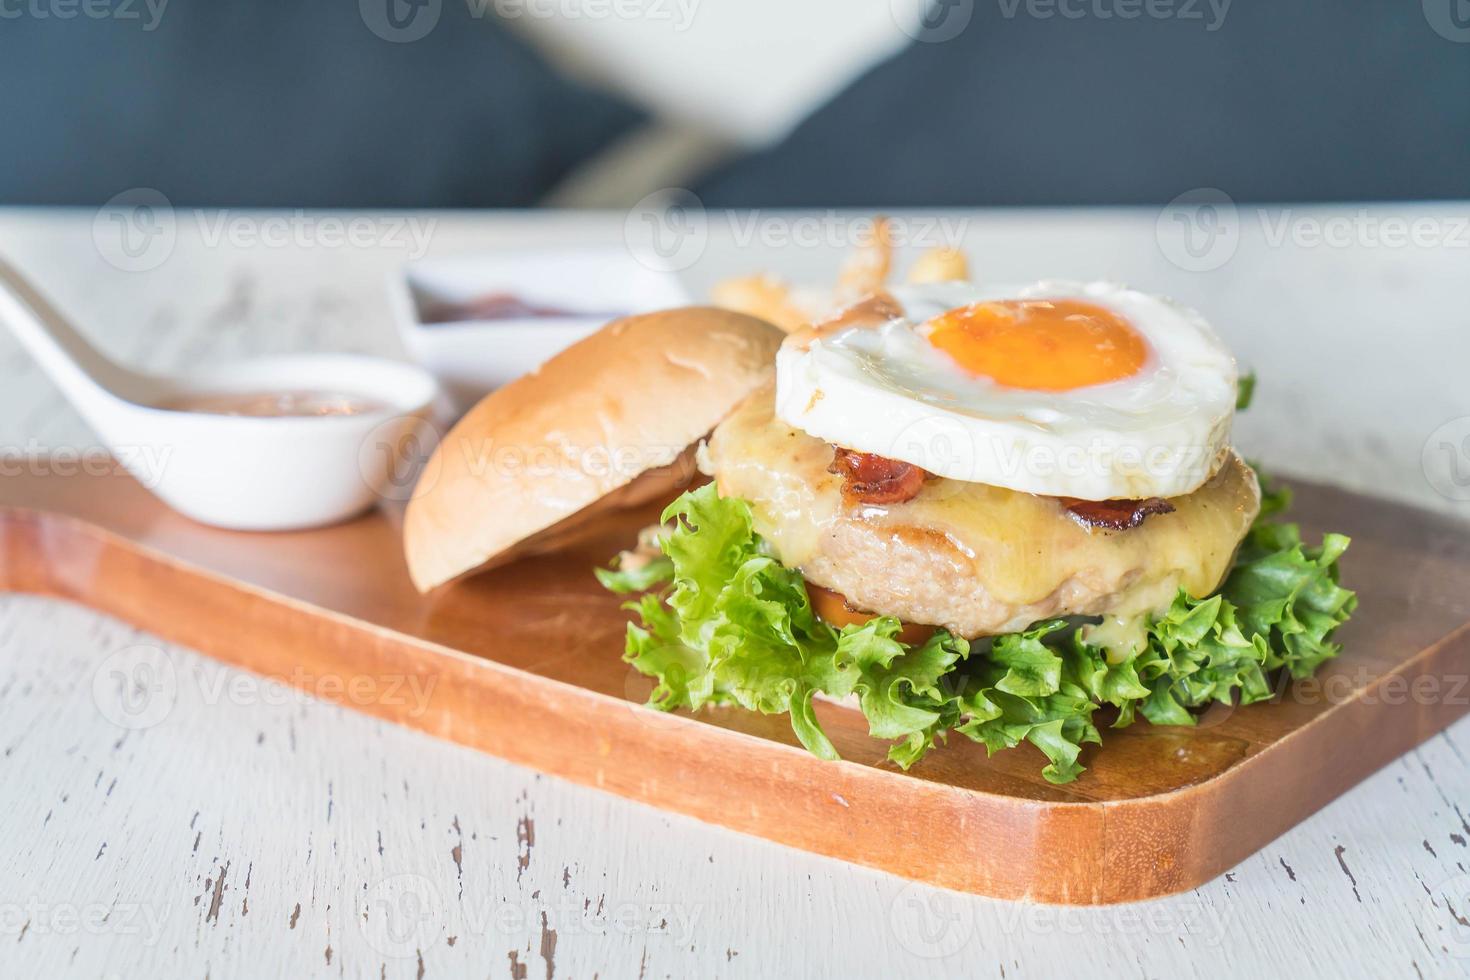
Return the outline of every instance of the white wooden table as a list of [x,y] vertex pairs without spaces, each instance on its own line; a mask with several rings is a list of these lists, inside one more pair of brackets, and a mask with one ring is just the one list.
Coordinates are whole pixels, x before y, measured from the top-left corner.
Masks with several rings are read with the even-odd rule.
[[[1446,976],[1470,971],[1470,722],[1402,758],[1214,883],[1169,900],[1100,910],[1038,908],[953,895],[723,831],[572,785],[282,690],[74,606],[27,596],[0,596],[0,976],[263,976],[486,977],[902,975],[1057,976]],[[1453,451],[1426,473],[1421,453],[1436,429],[1460,439],[1470,411],[1469,207],[1453,206],[1237,212],[1227,234],[1181,252],[1172,214],[1142,211],[980,213],[957,219],[983,279],[1107,276],[1176,295],[1204,309],[1262,380],[1256,408],[1239,424],[1238,443],[1270,465],[1466,515],[1448,480]],[[32,275],[114,356],[159,370],[251,353],[311,348],[395,351],[382,282],[411,252],[404,216],[368,223],[355,245],[337,241],[342,215],[307,215],[292,232],[286,215],[176,213],[175,240],[161,261],[122,259],[88,212],[0,211],[0,251]],[[711,216],[682,273],[697,293],[722,274],[774,267],[821,278],[834,268],[853,229],[841,215],[808,234],[789,215]],[[7,336],[0,336],[0,462],[54,447],[92,448],[95,440]],[[523,242],[622,242],[625,215],[413,215],[434,254]],[[150,728],[116,726],[92,692],[110,656],[137,644],[162,647],[177,668],[176,690]],[[1416,244],[1383,240],[1393,220],[1430,228]]]

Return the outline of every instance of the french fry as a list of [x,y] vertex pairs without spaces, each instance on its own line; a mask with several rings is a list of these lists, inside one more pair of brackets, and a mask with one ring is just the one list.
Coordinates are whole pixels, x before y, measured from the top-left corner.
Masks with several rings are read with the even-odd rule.
[[936,247],[921,254],[910,269],[907,281],[912,284],[922,284],[955,281],[964,281],[969,279],[969,269],[966,255],[958,249],[949,247]]
[[[862,301],[885,288],[893,272],[893,231],[889,219],[881,216],[874,219],[872,237],[861,243],[843,264],[837,283],[832,289],[805,287],[797,288],[773,276],[762,274],[724,280],[712,287],[711,300],[715,305],[764,319],[790,334]],[[908,282],[917,284],[969,279],[969,265],[966,255],[957,248],[937,247],[921,254],[909,271]]]
[[875,219],[872,240],[863,242],[844,265],[839,276],[837,293],[841,303],[854,302],[885,287],[891,272],[893,247],[891,224],[887,218],[881,216]]
[[715,305],[763,319],[790,333],[809,323],[812,318],[811,312],[802,308],[793,297],[791,288],[786,284],[764,274],[720,281],[712,288],[711,299]]

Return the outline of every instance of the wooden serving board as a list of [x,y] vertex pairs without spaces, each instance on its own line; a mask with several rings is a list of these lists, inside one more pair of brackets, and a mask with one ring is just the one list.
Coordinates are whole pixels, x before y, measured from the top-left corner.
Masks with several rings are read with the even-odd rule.
[[846,762],[824,763],[797,747],[786,719],[729,710],[670,716],[640,706],[652,685],[620,660],[626,615],[590,574],[653,516],[648,510],[610,518],[594,539],[562,554],[529,559],[422,597],[410,586],[399,549],[397,512],[385,511],[336,527],[300,533],[252,534],[211,529],[175,515],[127,476],[8,476],[0,481],[0,587],[77,601],[235,665],[366,711],[555,775],[760,837],[954,889],[1011,899],[1086,905],[1143,899],[1194,887],[1227,870],[1368,775],[1463,715],[1470,705],[1470,530],[1445,518],[1331,489],[1299,484],[1294,514],[1312,538],[1330,528],[1353,535],[1344,578],[1360,594],[1360,612],[1338,635],[1348,650],[1312,683],[1284,689],[1274,702],[1208,712],[1198,728],[1104,730],[1104,745],[1083,750],[1088,772],[1069,786],[1052,786],[1038,774],[1045,759],[1029,745],[987,759],[983,747],[957,737],[906,774],[884,761],[885,745],[869,738],[858,711],[819,703],[819,718]]

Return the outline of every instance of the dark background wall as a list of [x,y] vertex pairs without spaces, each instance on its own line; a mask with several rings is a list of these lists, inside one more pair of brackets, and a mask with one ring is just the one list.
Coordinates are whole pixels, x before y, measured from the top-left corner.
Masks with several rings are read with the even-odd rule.
[[976,2],[969,25],[954,40],[916,44],[859,81],[805,123],[785,144],[710,178],[700,191],[708,203],[861,205],[1150,203],[1166,201],[1187,188],[1216,185],[1240,200],[1259,201],[1470,197],[1470,2],[1430,0],[1464,8],[1466,38],[1458,43],[1436,33],[1419,1],[1349,3],[1342,0],[1235,0],[1213,30],[1209,3],[1190,4],[1203,19],[1036,18],[1023,15],[1024,3]]
[[[636,123],[642,114],[621,100],[566,82],[494,21],[471,17],[462,0],[444,1],[436,28],[407,44],[374,35],[353,0],[170,0],[150,31],[145,0],[135,0],[141,19],[26,17],[0,20],[0,126],[7,152],[0,173],[0,202],[91,205],[134,185],[158,188],[176,204],[311,206],[513,206],[533,203],[574,166]],[[15,5],[50,0],[0,0]]]
[[[1190,187],[1219,186],[1241,201],[1470,197],[1470,11],[1464,0],[1347,3],[1342,0],[1235,0],[1222,12],[1206,0],[1175,0],[1173,16],[1041,16],[1024,0],[944,0],[929,35],[861,78],[774,148],[728,161],[694,185],[709,205],[943,205],[1161,202]],[[641,112],[621,99],[567,81],[491,19],[472,18],[463,0],[444,0],[438,29],[415,43],[390,43],[365,25],[371,2],[171,0],[150,30],[150,9],[137,0],[138,20],[11,16],[38,0],[0,0],[0,141],[0,203],[95,204],[128,187],[155,187],[179,204],[311,206],[532,206],[565,175],[640,122]],[[1074,10],[1114,9],[1121,0],[1072,0]],[[1437,24],[1425,11],[1439,2],[1449,19]]]

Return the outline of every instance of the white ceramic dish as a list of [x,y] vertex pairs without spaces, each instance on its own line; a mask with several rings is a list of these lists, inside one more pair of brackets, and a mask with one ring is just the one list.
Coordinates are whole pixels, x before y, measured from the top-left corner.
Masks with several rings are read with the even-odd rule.
[[[686,305],[690,297],[675,276],[642,266],[626,248],[609,247],[502,250],[423,260],[410,264],[390,282],[390,299],[404,346],[416,360],[434,374],[460,413],[466,410],[488,392],[539,366],[559,351],[619,316]],[[529,305],[567,311],[571,315],[424,323],[425,315],[437,304],[462,304],[497,293],[512,296]]]
[[[274,357],[201,368],[184,377],[152,376],[121,367],[100,354],[20,275],[0,262],[0,315],[122,465],[172,508],[201,522],[237,530],[290,530],[333,523],[358,514],[384,498],[402,498],[414,475],[405,450],[428,416],[438,391],[429,373],[406,363],[346,354],[317,354]],[[379,407],[357,414],[271,417],[234,416],[156,407],[186,396],[329,390],[370,400]]]

